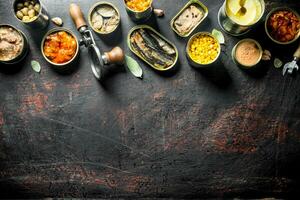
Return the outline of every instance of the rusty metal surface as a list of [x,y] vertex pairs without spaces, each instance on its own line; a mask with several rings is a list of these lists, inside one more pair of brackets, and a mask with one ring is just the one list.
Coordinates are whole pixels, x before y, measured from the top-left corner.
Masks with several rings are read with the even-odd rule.
[[[180,53],[180,62],[176,70],[166,74],[157,73],[141,62],[145,76],[143,80],[136,79],[124,68],[114,69],[101,84],[94,79],[90,68],[86,50],[82,49],[79,61],[73,73],[66,75],[55,73],[42,57],[39,48],[41,39],[46,31],[31,31],[19,24],[8,8],[12,1],[0,0],[0,23],[10,23],[24,30],[30,41],[30,53],[26,60],[18,66],[8,68],[1,65],[0,82],[0,196],[5,198],[14,197],[89,197],[112,198],[198,198],[215,197],[262,198],[266,197],[287,198],[299,194],[300,166],[297,161],[300,155],[300,77],[282,77],[280,70],[275,69],[271,63],[267,63],[256,72],[246,72],[235,66],[230,57],[231,49],[238,39],[226,35],[226,44],[223,48],[220,62],[215,66],[207,70],[195,70],[189,66],[184,55],[184,47],[187,39],[181,39],[169,28],[169,21],[184,4],[186,0],[157,0],[154,6],[163,8],[166,12],[165,18],[153,20],[149,23],[177,45]],[[120,0],[108,0],[116,4],[122,14],[122,28],[111,38],[101,38],[96,35],[97,43],[104,50],[108,50],[119,43],[131,55],[125,41],[127,33],[134,24],[128,17]],[[290,60],[296,44],[284,48],[273,45],[264,34],[262,24],[256,30],[249,33],[248,37],[255,38],[276,57],[281,58],[284,62]],[[59,16],[63,18],[66,27],[76,30],[68,14],[69,0],[43,0],[51,16]],[[208,18],[197,30],[211,31],[215,27],[219,28],[217,22],[217,12],[223,0],[202,0],[210,10]],[[280,5],[286,5],[300,11],[300,4],[296,1],[272,1],[267,2],[267,10]],[[32,59],[38,60],[42,66],[41,74],[34,73],[29,63]],[[77,1],[86,13],[96,0],[84,1]]]

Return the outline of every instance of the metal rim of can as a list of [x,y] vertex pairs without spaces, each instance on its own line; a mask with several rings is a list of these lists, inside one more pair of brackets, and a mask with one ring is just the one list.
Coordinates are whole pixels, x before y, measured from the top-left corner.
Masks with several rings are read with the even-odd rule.
[[[217,61],[220,56],[221,52],[221,45],[215,36],[214,37],[211,33],[207,32],[199,32],[197,33],[196,33],[192,36],[191,37],[188,41],[186,47],[186,54],[189,60],[193,62],[195,65],[203,67],[208,66],[212,64]],[[193,60],[189,54],[189,48],[193,39],[198,36],[200,35],[206,35],[212,37],[218,44],[218,53],[215,59],[208,63],[204,64],[199,63]]]
[[257,23],[261,20],[264,15],[265,11],[265,4],[264,0],[258,0],[261,2],[262,10],[260,17],[255,21],[250,24],[246,25],[242,25],[238,23],[231,18],[230,17],[227,12],[227,9],[226,8],[228,0],[225,0],[224,5],[223,3],[225,13],[228,18],[233,22],[240,26],[249,27]]
[[271,15],[278,11],[285,10],[290,11],[295,14],[298,18],[300,21],[300,16],[298,12],[293,9],[292,9],[288,7],[280,7],[276,8],[270,11],[266,17],[265,24],[265,31],[268,37],[274,42],[280,45],[286,45],[291,44],[298,40],[300,36],[300,30],[298,30],[298,33],[296,37],[292,40],[288,42],[282,42],[278,41],[271,36],[268,29],[268,22]]
[[125,5],[126,9],[130,10],[131,12],[138,13],[142,13],[146,11],[150,8],[152,8],[153,0],[150,0],[150,2],[149,7],[148,7],[142,11],[137,11],[132,9],[127,6],[126,0],[123,0],[123,1]]
[[15,10],[16,6],[16,3],[21,0],[14,0],[13,5],[13,9],[15,18],[17,18],[17,20],[25,24],[27,24],[37,21],[40,16],[42,12],[41,13],[42,9],[42,2],[41,4],[40,0],[36,0],[38,4],[39,3],[40,5],[40,9],[38,15],[35,17],[37,18],[31,21],[25,22],[19,19],[16,15],[16,8]]
[[[233,47],[232,52],[232,58],[235,63],[240,66],[246,69],[250,69],[258,65],[262,58],[263,54],[263,50],[259,42],[253,39],[249,38],[246,38],[241,40]],[[260,56],[256,63],[253,65],[244,65],[239,62],[238,61],[236,58],[236,48],[242,43],[247,41],[250,41],[255,43],[258,47],[260,51]]]
[[[58,28],[56,28],[52,29],[46,33],[42,40],[41,45],[41,52],[46,61],[52,65],[57,67],[61,67],[66,66],[71,63],[75,60],[79,53],[79,43],[77,38],[74,33],[70,30],[62,27]],[[55,63],[48,59],[46,55],[44,53],[44,44],[46,39],[49,35],[53,33],[60,32],[60,31],[64,31],[70,34],[76,41],[77,46],[76,48],[76,52],[73,57],[72,59],[67,62],[63,63]]]
[[[107,2],[99,2],[95,4],[91,7],[91,8],[88,15],[88,20],[91,27],[95,32],[101,35],[107,35],[115,31],[119,26],[121,22],[121,18],[120,13],[116,6],[114,4]],[[91,21],[92,14],[95,9],[99,6],[101,5],[108,5],[110,6],[116,11],[119,18],[117,26],[112,30],[109,32],[102,32],[94,28]]]
[[[129,31],[127,39],[127,44],[129,48],[133,53],[150,66],[154,69],[160,71],[167,71],[173,68],[176,64],[178,60],[179,55],[177,47],[171,42],[167,39],[161,34],[156,31],[151,27],[148,25],[138,25],[134,27]],[[163,69],[155,67],[155,66],[147,61],[146,60],[146,59],[139,55],[132,47],[130,40],[130,38],[134,31],[135,31],[142,28],[149,29],[174,48],[175,52],[175,59],[173,64],[167,68],[163,68]]]
[[[28,47],[29,43],[28,44],[28,39],[24,33],[20,30],[15,27],[15,26],[8,24],[0,24],[0,27],[6,26],[14,29],[15,30],[21,35],[22,39],[22,43],[23,47],[22,49],[13,59],[5,61],[0,60],[1,63],[10,64],[14,64],[24,59],[28,51]],[[25,51],[26,51],[25,54],[24,52]],[[24,53],[24,55],[22,55],[23,53]]]
[[[205,20],[208,15],[208,9],[202,2],[195,0],[197,1],[192,1],[192,0],[190,1],[182,7],[182,9],[174,16],[170,22],[170,25],[173,31],[181,37],[189,37],[196,28]],[[174,27],[175,20],[192,4],[197,4],[201,7],[204,12],[204,16],[203,17],[194,27],[188,34],[184,35],[180,34]]]

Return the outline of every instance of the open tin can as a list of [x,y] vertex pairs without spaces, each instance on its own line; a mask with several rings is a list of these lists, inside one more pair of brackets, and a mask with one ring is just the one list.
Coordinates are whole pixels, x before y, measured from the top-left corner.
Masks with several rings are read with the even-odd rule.
[[49,23],[49,16],[45,8],[40,0],[34,0],[31,2],[35,2],[37,4],[39,4],[38,14],[36,16],[34,20],[24,21],[20,19],[17,15],[18,9],[19,4],[25,2],[21,0],[14,0],[13,5],[13,9],[14,15],[17,19],[19,21],[29,27],[33,29],[43,29],[47,27]]
[[130,8],[127,4],[127,1],[129,0],[123,0],[126,10],[128,14],[133,21],[144,21],[150,18],[152,14],[153,10],[153,7],[152,6],[153,0],[148,0],[150,1],[149,6],[149,7],[142,11],[137,11]]
[[[193,67],[198,68],[203,68],[211,66],[211,65],[217,61],[220,56],[221,52],[221,46],[216,37],[211,34],[212,33],[206,32],[199,32],[195,34],[189,39],[189,40],[186,47],[186,55],[189,62]],[[210,62],[204,63],[197,62],[196,60],[192,58],[190,51],[190,47],[191,47],[193,41],[200,36],[207,36],[212,38],[217,45],[217,54],[214,59],[213,58]]]
[[[239,36],[247,33],[254,25],[260,21],[264,14],[265,10],[265,4],[264,0],[257,0],[259,3],[261,7],[261,12],[259,16],[255,20],[250,23],[249,23],[246,25],[240,24],[237,22],[232,18],[230,16],[228,13],[229,11],[228,12],[229,7],[233,7],[231,6],[229,6],[228,3],[231,0],[225,0],[224,4],[222,6],[219,10],[218,15],[218,21],[221,28],[226,32],[231,35],[235,36]],[[243,11],[247,11],[247,9],[243,10]],[[253,0],[248,0],[251,1],[255,1]]]
[[[71,31],[65,28],[54,28],[46,33],[42,41],[41,46],[41,51],[43,56],[47,62],[51,64],[53,68],[57,70],[62,72],[67,71],[71,69],[75,61],[78,57],[80,51],[79,50],[79,43],[74,33]],[[76,49],[74,54],[72,58],[66,62],[62,63],[57,63],[50,60],[45,54],[44,49],[45,43],[48,37],[49,36],[55,33],[59,33],[57,32],[65,32],[73,37],[76,42]]]
[[[24,33],[13,26],[12,25],[4,24],[0,24],[0,29],[4,28],[8,28],[9,29],[12,31],[16,31],[19,35],[20,36],[22,41],[21,44],[21,49],[13,58],[0,60],[0,63],[7,64],[16,64],[20,62],[25,58],[28,53],[29,49],[29,45],[28,40]],[[7,55],[7,52],[5,52],[5,49],[0,49],[4,51],[3,53]]]
[[[117,29],[120,24],[121,18],[119,11],[116,6],[110,3],[106,2],[99,2],[95,4],[94,4],[90,10],[89,12],[88,19],[90,25],[95,32],[101,35],[107,35],[113,32]],[[98,18],[102,19],[95,23],[103,22],[102,23],[102,24],[109,23],[109,21],[104,21],[108,19],[112,21],[114,20],[112,28],[111,28],[107,31],[102,31],[98,29],[94,26],[93,17],[95,14],[99,15],[95,18],[100,17]],[[110,10],[106,10],[105,13],[101,15],[101,14],[98,9],[106,6],[106,9],[109,8],[110,8]],[[100,26],[103,27],[103,25]]]
[[[240,68],[245,69],[250,69],[257,68],[259,65],[262,59],[263,54],[263,50],[260,44],[256,40],[248,38],[241,40],[236,44],[232,50],[232,58],[236,65],[237,64]],[[257,51],[258,52],[256,57],[258,58],[254,61],[256,62],[252,62],[252,64],[245,64],[241,63],[237,57],[237,50],[240,45],[247,42],[248,43],[252,43],[255,48]],[[248,58],[250,54],[247,51],[246,55],[243,56],[244,59],[250,59]],[[250,50],[253,54],[253,50],[249,49],[251,48],[244,48],[247,49],[249,51]]]
[[[194,30],[204,21],[208,14],[208,9],[204,4],[197,0],[191,0],[181,9],[175,17],[171,20],[170,25],[174,32],[178,34],[179,36],[184,37],[189,37]],[[189,9],[190,5],[191,6],[194,5],[203,15],[199,22],[194,25],[188,32],[183,34],[178,31],[175,26],[176,20],[182,15],[183,15],[186,9]]]
[[[129,31],[127,40],[129,49],[137,56],[151,67],[156,70],[161,71],[166,71],[172,69],[176,64],[178,60],[178,51],[175,45],[151,27],[147,25],[139,25],[134,27]],[[172,59],[173,57],[172,63],[167,67],[161,67],[156,65],[152,63],[143,56],[144,54],[141,49],[137,50],[136,49],[131,42],[131,38],[134,33],[140,30],[145,30],[149,33],[154,34],[160,39],[161,43],[164,43],[166,47],[167,46],[168,46],[173,49],[173,50]],[[162,54],[162,51],[157,52],[156,56],[157,55],[158,57],[161,52]],[[153,47],[150,48],[153,49]],[[150,53],[149,53],[149,54],[153,55]],[[160,59],[158,58],[157,58],[158,60]],[[147,39],[150,40],[152,39]]]

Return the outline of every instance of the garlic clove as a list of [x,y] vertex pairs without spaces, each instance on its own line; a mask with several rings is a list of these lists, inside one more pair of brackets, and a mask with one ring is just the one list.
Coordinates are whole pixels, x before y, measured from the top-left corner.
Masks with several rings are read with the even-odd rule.
[[154,9],[154,11],[153,11],[156,16],[159,17],[163,17],[165,15],[164,10],[160,9]]
[[58,26],[62,26],[63,24],[63,22],[61,18],[57,17],[51,19],[54,24]]

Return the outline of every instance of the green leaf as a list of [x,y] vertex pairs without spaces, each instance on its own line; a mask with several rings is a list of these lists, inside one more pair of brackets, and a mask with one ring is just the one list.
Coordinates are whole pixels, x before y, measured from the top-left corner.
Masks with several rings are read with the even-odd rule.
[[143,73],[142,69],[136,60],[131,57],[126,55],[125,57],[126,63],[126,64],[128,68],[134,76],[138,78],[142,78],[143,77]]
[[281,68],[283,64],[283,63],[280,59],[276,58],[274,60],[274,67],[277,68]]
[[223,34],[221,34],[223,33],[215,29],[213,29],[212,34],[215,38],[216,36],[216,38],[219,42],[220,44],[224,44],[225,43],[225,39]]
[[31,63],[32,68],[35,72],[40,73],[41,69],[41,67],[39,63],[40,62],[38,62],[34,60],[32,60]]

